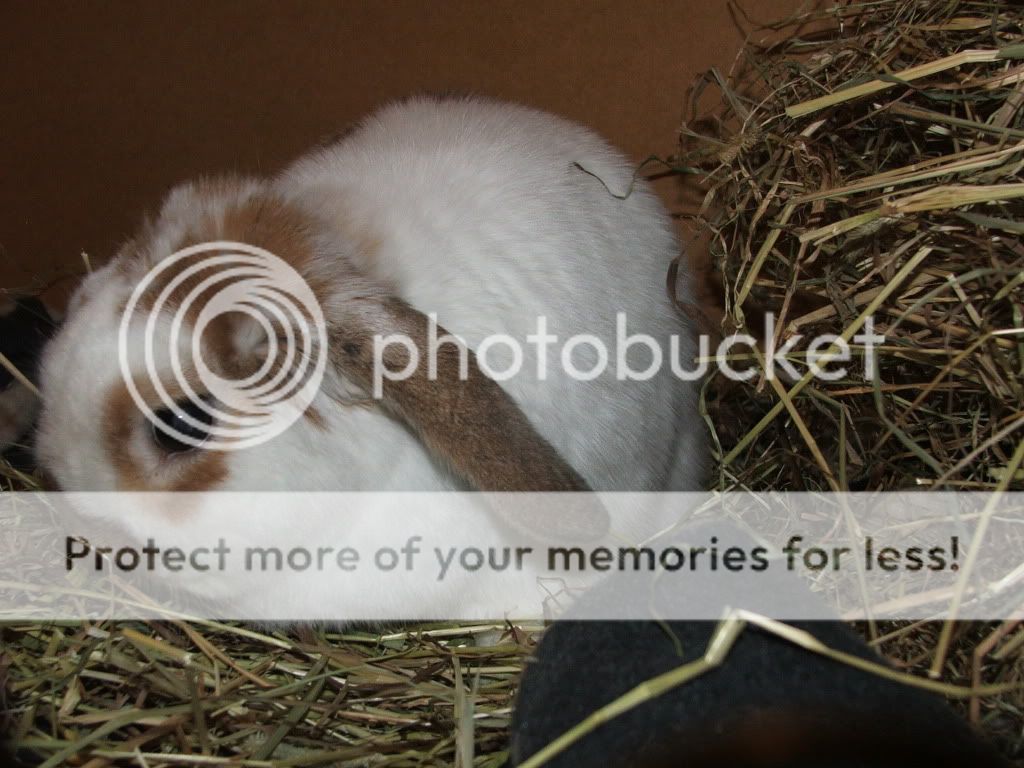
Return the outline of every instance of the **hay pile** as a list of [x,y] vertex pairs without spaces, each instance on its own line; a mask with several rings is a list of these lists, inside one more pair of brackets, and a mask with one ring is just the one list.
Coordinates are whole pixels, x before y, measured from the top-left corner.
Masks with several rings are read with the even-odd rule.
[[513,691],[527,651],[526,630],[514,631],[496,646],[475,646],[474,637],[492,626],[418,626],[391,634],[317,631],[266,633],[235,625],[198,623],[123,622],[98,625],[8,625],[1,628],[0,693],[7,687],[0,709],[10,712],[4,731],[13,733],[23,755],[32,754],[41,766],[246,766],[250,768],[332,765],[440,766],[457,765],[497,768],[504,763]]
[[[721,288],[721,332],[765,337],[766,313],[773,314],[776,349],[797,332],[805,337],[790,356],[798,375],[768,380],[763,373],[763,348],[732,364],[760,366],[748,384],[715,373],[704,384],[702,403],[717,455],[714,488],[768,490],[1024,490],[1024,182],[1024,10],[1013,3],[885,0],[817,10],[769,27],[774,45],[747,45],[728,77],[712,70],[694,90],[680,150],[667,164],[698,182],[704,203],[690,219],[707,238]],[[926,624],[863,629],[886,655],[906,669],[968,686],[985,682],[1024,685],[1024,630],[1011,620],[1001,624]],[[884,340],[871,376],[857,363],[864,346],[855,345],[846,377],[826,382],[807,374],[806,341],[826,333],[852,340],[870,316]],[[972,720],[1002,739],[1009,754],[1024,755],[1024,692],[1019,689],[998,697],[973,697],[965,710]]]
[[[874,375],[868,378],[855,358],[846,377],[834,382],[756,378],[752,387],[715,375],[706,386],[705,402],[719,456],[718,488],[827,490],[1024,488],[1021,460],[1024,443],[1024,191],[1024,15],[1013,4],[921,1],[854,3],[775,25],[795,35],[769,47],[748,46],[731,79],[712,72],[695,91],[706,101],[710,84],[722,97],[710,114],[683,127],[683,151],[672,163],[700,176],[707,197],[695,221],[710,232],[712,257],[722,279],[726,332],[741,331],[762,339],[764,312],[775,314],[775,340],[780,348],[794,332],[808,340],[825,333],[852,339],[872,315],[876,332],[885,336]],[[802,342],[790,357],[802,375]]]
[[[869,314],[886,340],[873,378],[856,373],[836,382],[786,379],[739,384],[716,374],[704,386],[702,401],[720,462],[715,487],[767,489],[1024,488],[1024,296],[1024,247],[1017,241],[1024,227],[1024,38],[1021,12],[1006,3],[882,0],[807,15],[772,28],[787,40],[769,47],[749,46],[731,76],[709,75],[695,95],[711,118],[692,120],[684,130],[683,150],[669,163],[702,182],[705,204],[693,221],[711,233],[712,255],[723,282],[723,329],[761,335],[765,311],[775,312],[780,343],[792,332],[853,336]],[[139,766],[472,765],[501,766],[515,682],[532,642],[528,632],[512,631],[496,646],[478,647],[473,638],[488,627],[412,627],[401,633],[260,632],[234,625],[142,622],[98,625],[19,624],[0,627],[0,707],[21,744],[50,766]],[[873,629],[875,645],[901,668],[963,686],[1024,682],[1024,629],[1006,624],[884,626]],[[1024,755],[1024,694],[1018,687],[999,696],[967,698],[966,714],[1001,740],[1009,754]],[[0,465],[4,488],[31,488],[34,480]],[[721,102],[708,108],[709,84],[718,89]]]

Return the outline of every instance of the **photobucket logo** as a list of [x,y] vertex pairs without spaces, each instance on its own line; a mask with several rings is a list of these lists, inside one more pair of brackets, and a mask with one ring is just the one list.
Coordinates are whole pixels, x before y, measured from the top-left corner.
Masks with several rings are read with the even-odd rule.
[[[308,284],[291,265],[266,250],[239,242],[213,241],[183,249],[158,262],[136,286],[122,314],[118,342],[120,372],[137,407],[164,433],[185,446],[224,451],[247,448],[270,440],[293,424],[313,401],[323,379],[327,360],[327,333],[320,305]],[[202,341],[207,333],[221,344],[222,360],[211,367],[218,354]],[[145,378],[139,382],[140,345]],[[249,361],[239,376],[238,360]]]
[[[699,381],[714,368],[729,379],[748,382],[761,372],[769,379],[779,376],[795,381],[808,369],[813,377],[825,381],[836,381],[848,376],[848,364],[853,360],[855,346],[863,356],[863,376],[869,380],[874,377],[875,347],[884,343],[885,337],[876,333],[872,316],[867,318],[861,332],[852,337],[853,346],[840,335],[824,334],[811,338],[804,351],[797,348],[805,338],[800,334],[790,334],[781,345],[776,342],[775,317],[770,312],[766,316],[764,339],[760,341],[749,334],[733,334],[720,340],[712,353],[712,340],[706,333],[699,336],[696,350],[677,334],[661,337],[629,331],[627,313],[617,312],[614,337],[607,340],[592,333],[568,335],[557,349],[561,338],[549,332],[548,319],[539,315],[535,331],[521,340],[505,333],[485,336],[473,353],[483,374],[501,383],[523,373],[529,358],[535,367],[526,373],[537,380],[546,381],[553,361],[570,380],[588,381],[610,374],[620,381],[648,381],[668,369],[677,380]],[[418,371],[424,353],[413,339],[403,334],[375,335],[373,353],[373,398],[381,399],[385,382],[406,380]],[[469,349],[462,337],[440,333],[436,314],[429,314],[428,340],[425,352],[428,379],[437,379],[438,351],[450,344],[459,351],[459,379],[466,380],[469,368]],[[402,366],[388,367],[389,347],[402,348]],[[494,359],[496,350],[503,350],[500,363]]]

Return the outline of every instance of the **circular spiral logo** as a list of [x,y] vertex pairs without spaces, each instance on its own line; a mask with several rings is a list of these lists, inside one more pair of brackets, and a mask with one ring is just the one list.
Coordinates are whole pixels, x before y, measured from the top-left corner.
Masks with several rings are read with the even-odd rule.
[[[267,250],[239,242],[215,241],[185,248],[158,262],[136,286],[121,317],[118,340],[119,370],[137,407],[166,434],[185,446],[224,451],[248,448],[270,440],[293,424],[312,402],[322,382],[327,358],[326,328],[321,308],[310,286],[292,266]],[[138,320],[144,321],[142,342],[148,390],[156,396],[148,399],[141,395],[130,361],[138,359]],[[201,340],[209,329],[230,345],[232,360],[211,362]],[[244,357],[249,363],[241,368],[234,364]],[[168,368],[174,383],[169,387]]]

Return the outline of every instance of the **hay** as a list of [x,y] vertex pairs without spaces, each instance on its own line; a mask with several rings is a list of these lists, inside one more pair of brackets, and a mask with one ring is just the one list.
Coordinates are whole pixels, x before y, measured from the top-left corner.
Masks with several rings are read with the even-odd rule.
[[[732,367],[761,364],[752,382],[738,383],[717,372],[706,381],[701,400],[716,452],[715,489],[792,490],[1024,490],[1024,248],[1019,241],[1024,221],[1024,12],[1011,3],[887,0],[812,11],[769,27],[777,43],[746,46],[729,77],[712,70],[695,87],[679,153],[666,164],[698,181],[704,203],[688,218],[707,239],[721,290],[720,333],[764,337],[767,312],[773,314],[776,349],[797,332],[807,340],[829,333],[850,342],[872,316],[875,331],[886,337],[871,375],[855,364],[836,382],[810,376],[803,342],[792,349],[795,376],[765,377],[762,346]],[[966,685],[1007,683],[1017,687],[995,696],[972,695],[964,712],[1019,756],[1024,742],[1024,634],[1015,621],[998,624],[926,624],[860,628],[899,668]]]
[[[704,181],[705,204],[692,220],[711,234],[712,254],[723,281],[723,331],[759,331],[764,311],[777,311],[779,332],[852,334],[870,309],[887,339],[876,375],[826,383],[799,379],[741,384],[713,375],[701,396],[719,460],[715,487],[764,489],[1023,488],[1024,478],[1013,462],[1024,428],[1024,338],[1013,332],[1024,327],[1024,248],[1015,240],[1024,228],[1024,199],[1017,179],[1024,160],[1024,89],[1020,16],[1010,5],[895,0],[842,6],[773,26],[778,34],[801,33],[771,47],[748,46],[730,79],[712,72],[693,97],[706,105],[710,84],[722,99],[684,129],[684,148],[668,164]],[[258,632],[234,624],[126,623],[96,625],[19,624],[0,627],[0,708],[21,745],[48,765],[107,766],[502,765],[515,683],[537,628],[510,631],[496,647],[475,643],[487,626],[419,626],[402,633]],[[934,666],[942,683],[975,689],[963,705],[965,714],[1000,740],[1008,754],[1024,754],[1024,628],[1006,624],[884,625],[863,631],[900,670],[926,678]],[[0,483],[7,490],[37,488],[34,479],[0,463]]]
[[671,164],[700,172],[706,198],[694,221],[710,233],[712,258],[723,282],[724,330],[762,337],[764,312],[775,314],[774,340],[780,348],[796,332],[808,339],[827,334],[853,339],[871,314],[876,332],[886,336],[873,377],[852,363],[847,377],[828,383],[809,376],[800,344],[787,356],[802,375],[794,380],[756,378],[752,386],[714,375],[705,386],[704,403],[718,453],[717,488],[793,490],[967,489],[1024,488],[1024,472],[1010,462],[1024,434],[1024,251],[1017,236],[1024,230],[1024,56],[1020,10],[994,3],[893,1],[852,4],[791,20],[788,26],[809,31],[768,47],[748,46],[733,78],[710,76],[695,91],[706,100],[708,84],[720,89],[720,103],[683,130],[683,150]]
[[493,626],[420,626],[398,633],[305,631],[297,633],[263,633],[237,626],[208,623],[125,623],[97,625],[8,625],[2,628],[4,650],[0,660],[0,683],[5,682],[12,729],[20,748],[39,756],[40,766],[133,766],[214,765],[262,766],[371,765],[407,766],[460,764],[454,755],[474,756],[464,765],[500,766],[504,761],[513,688],[527,651],[526,632],[512,632],[498,645],[479,647],[472,638]]

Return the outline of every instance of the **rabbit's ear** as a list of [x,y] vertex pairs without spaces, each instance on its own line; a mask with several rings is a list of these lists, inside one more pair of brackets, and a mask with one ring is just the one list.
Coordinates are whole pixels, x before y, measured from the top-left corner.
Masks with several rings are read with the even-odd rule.
[[[510,492],[590,491],[586,481],[544,439],[501,386],[482,372],[471,350],[448,343],[438,344],[435,354],[436,370],[432,376],[428,359],[431,321],[427,316],[395,297],[368,296],[351,300],[331,328],[332,358],[343,374],[380,399],[382,404],[415,431],[429,450],[478,491]],[[590,500],[566,498],[566,508],[559,514],[519,512],[503,515],[509,524],[532,536],[557,537],[573,536],[587,541],[605,534],[608,528],[607,514],[589,493]],[[382,375],[381,366],[389,372],[410,371],[407,376]],[[436,339],[448,335],[443,328],[436,326]]]

